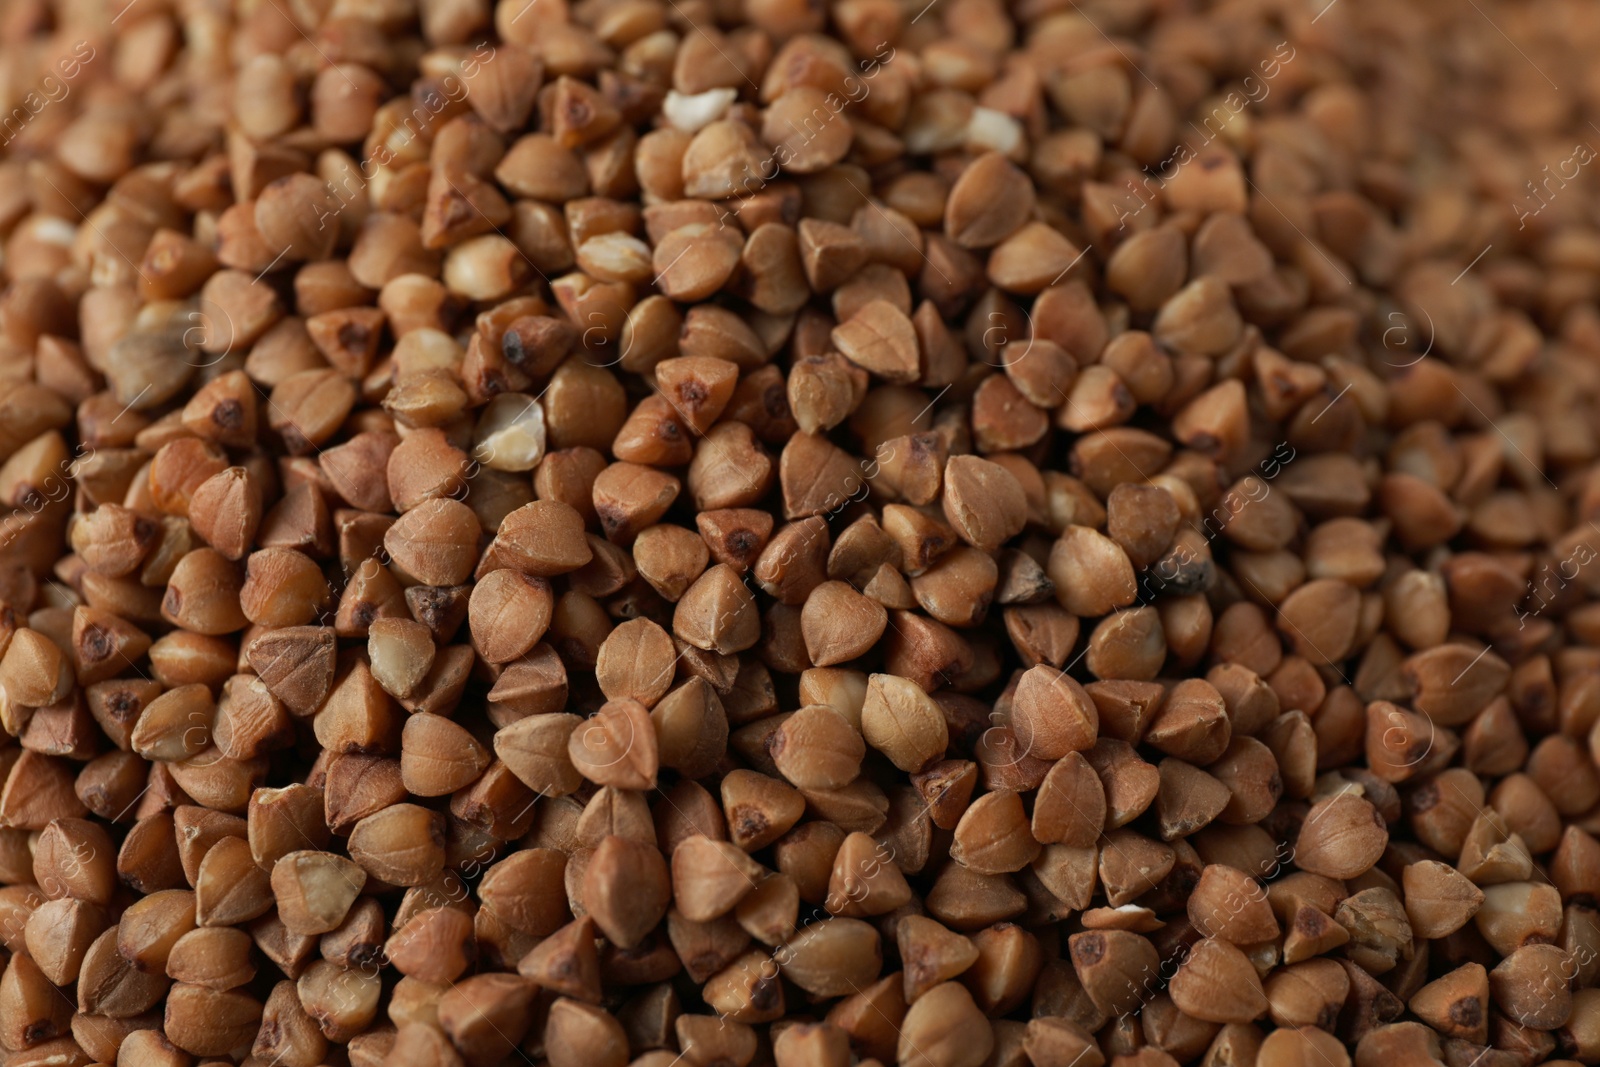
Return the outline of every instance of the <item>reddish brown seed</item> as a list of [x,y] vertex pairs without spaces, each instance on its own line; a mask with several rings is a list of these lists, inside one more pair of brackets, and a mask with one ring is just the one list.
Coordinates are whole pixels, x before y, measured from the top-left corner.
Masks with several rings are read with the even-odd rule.
[[647,709],[631,697],[607,702],[592,718],[574,728],[569,738],[568,753],[574,767],[588,779],[598,784],[630,789],[654,788],[659,762],[658,743]]
[[1214,1022],[1249,1022],[1267,1012],[1268,1002],[1256,972],[1243,952],[1227,942],[1208,937],[1194,946],[1170,982],[1169,991],[1179,1008],[1192,1016]]
[[1057,759],[1071,752],[1080,752],[1091,748],[1097,738],[1099,719],[1095,704],[1079,684],[1063,672],[1042,664],[1029,669],[1018,681],[1013,701],[1012,726],[1025,752],[1042,759]]
[[811,662],[819,667],[846,662],[866,652],[875,645],[887,627],[887,613],[882,605],[858,593],[847,582],[829,581],[817,585],[807,597],[801,616],[801,625]]
[[848,360],[871,373],[890,382],[906,383],[916,380],[919,375],[918,341],[910,320],[905,313],[884,300],[873,300],[832,331],[832,342]]
[[[1431,5],[1423,26],[1365,0],[1290,19],[1273,5],[1073,5],[956,0],[919,12],[883,0],[540,4],[537,0],[113,5],[14,2],[0,34],[7,97],[0,176],[0,725],[16,743],[0,749],[0,1040],[9,1062],[485,1067],[521,1057],[556,1067],[980,1067],[1517,1067],[1598,1062],[1600,610],[1596,610],[1595,244],[1575,174],[1589,154],[1575,88],[1597,25],[1583,4]],[[1417,137],[1419,116],[1471,114],[1471,137]],[[1514,106],[1482,107],[1480,81]]]
[[1330,877],[1351,878],[1366,871],[1378,858],[1387,844],[1389,835],[1382,817],[1370,802],[1352,792],[1342,790],[1314,805],[1301,829],[1296,848],[1296,863],[1303,869]]
[[942,712],[925,691],[907,679],[887,674],[871,675],[861,713],[862,732],[867,743],[887,756],[902,770],[918,770],[943,754],[948,743],[948,728]]
[[978,157],[964,171],[951,189],[945,215],[945,230],[952,240],[967,248],[980,248],[995,245],[1019,228],[1033,208],[1034,194],[1031,182],[999,153],[991,152]]
[[989,1022],[978,1009],[965,987],[955,982],[945,982],[927,991],[912,1005],[900,1030],[898,1056],[899,1062],[924,1067],[976,1067],[986,1060],[994,1045],[993,1033]]
[[767,748],[774,765],[785,778],[799,789],[841,789],[857,778],[865,751],[865,743],[856,727],[838,711],[823,705],[810,705],[790,714],[767,741]]
[[1069,526],[1050,550],[1048,571],[1060,603],[1070,613],[1081,616],[1098,616],[1133,602],[1137,592],[1134,571],[1126,554],[1116,542],[1084,526]]
[[555,603],[547,579],[507,569],[488,572],[473,588],[469,602],[468,619],[475,644],[483,658],[491,663],[504,663],[518,658],[528,652],[544,635],[550,623]]

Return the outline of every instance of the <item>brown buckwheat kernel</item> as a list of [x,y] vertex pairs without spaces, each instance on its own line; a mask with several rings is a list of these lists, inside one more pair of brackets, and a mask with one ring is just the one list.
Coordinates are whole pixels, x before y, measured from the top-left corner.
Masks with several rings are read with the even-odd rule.
[[13,0],[0,17],[0,1037],[7,1065],[496,1067],[1500,1067],[1600,1064],[1600,534],[1600,273],[1588,84],[1600,13],[1573,3],[999,3],[994,1],[352,0],[318,3]]

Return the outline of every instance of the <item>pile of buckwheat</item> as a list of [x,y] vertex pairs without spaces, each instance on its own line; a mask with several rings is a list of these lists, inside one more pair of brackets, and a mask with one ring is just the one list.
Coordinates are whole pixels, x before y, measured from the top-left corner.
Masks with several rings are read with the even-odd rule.
[[0,42],[0,1062],[5,1067],[1182,1067],[1571,1067],[1600,1064],[1600,191],[1600,7],[1574,0],[2,0]]

